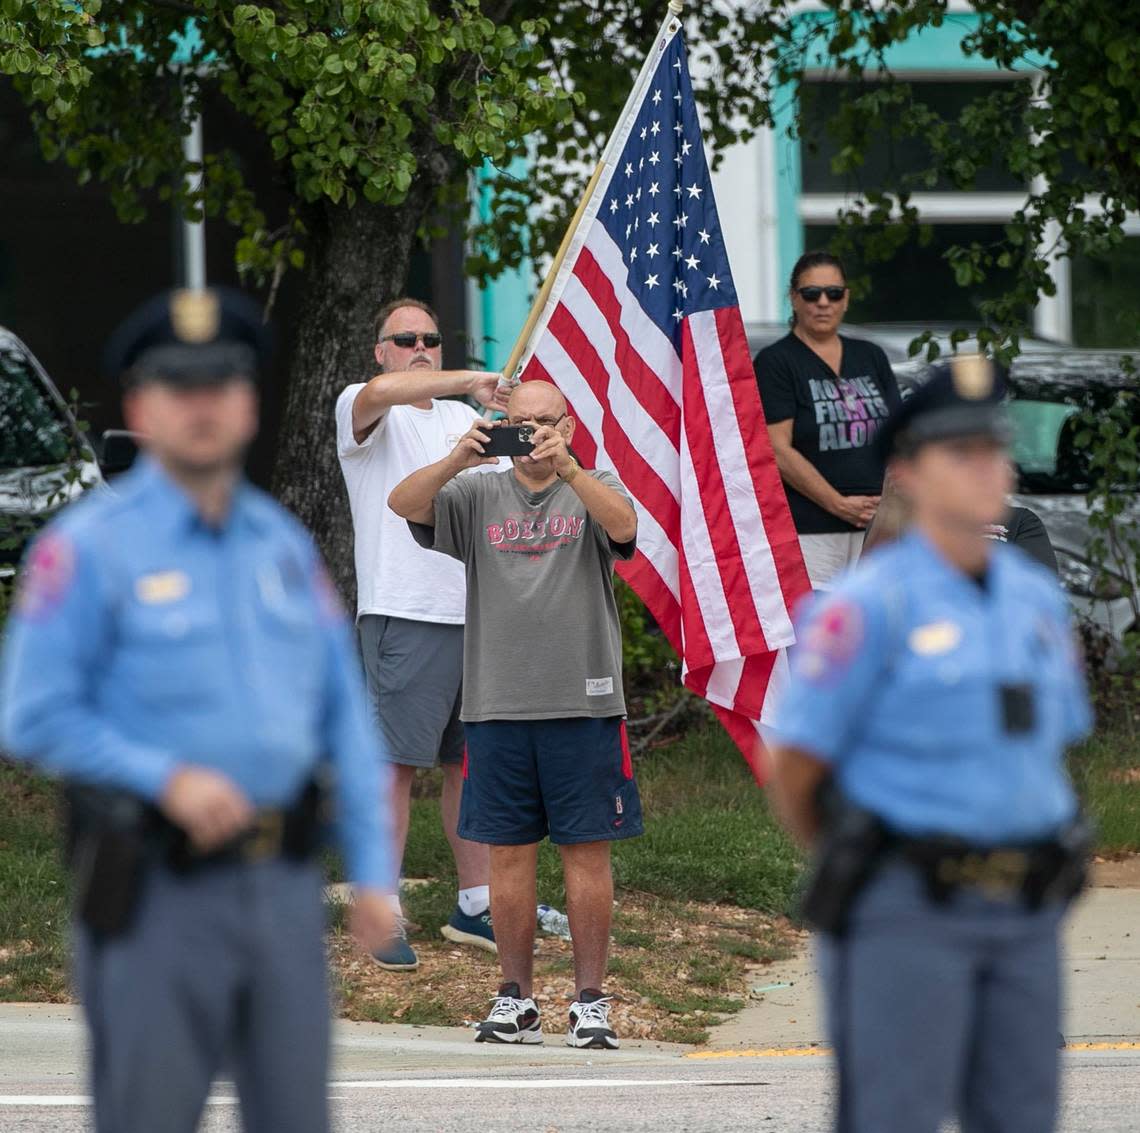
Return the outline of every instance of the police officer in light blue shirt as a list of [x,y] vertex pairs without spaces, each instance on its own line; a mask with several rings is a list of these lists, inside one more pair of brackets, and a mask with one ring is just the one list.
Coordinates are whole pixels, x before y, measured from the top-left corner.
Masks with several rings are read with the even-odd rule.
[[12,754],[66,780],[72,804],[71,857],[77,904],[77,975],[90,1027],[96,1126],[99,1133],[191,1133],[223,1061],[237,1083],[245,1128],[256,1133],[319,1133],[327,1128],[328,1001],[321,871],[316,860],[326,785],[350,879],[355,883],[354,928],[366,949],[378,948],[392,933],[389,900],[394,883],[384,767],[370,723],[348,625],[310,537],[286,511],[241,478],[241,460],[258,426],[255,375],[265,346],[259,310],[238,293],[206,290],[160,295],[126,322],[109,346],[110,367],[125,377],[125,419],[148,451],[128,474],[70,507],[40,535],[29,552],[3,646],[2,743]]
[[773,794],[788,826],[816,851],[804,912],[820,931],[820,959],[840,1079],[837,1128],[844,1133],[935,1133],[944,1119],[957,1114],[964,1133],[1047,1133],[1054,1125],[1057,1092],[1058,926],[1065,904],[1080,886],[1087,841],[1063,762],[1066,746],[1086,735],[1092,721],[1064,598],[1051,574],[1017,550],[987,539],[988,527],[1004,516],[1011,477],[1000,375],[980,357],[944,365],[884,425],[877,442],[913,515],[912,528],[896,544],[877,550],[803,614],[773,752]]

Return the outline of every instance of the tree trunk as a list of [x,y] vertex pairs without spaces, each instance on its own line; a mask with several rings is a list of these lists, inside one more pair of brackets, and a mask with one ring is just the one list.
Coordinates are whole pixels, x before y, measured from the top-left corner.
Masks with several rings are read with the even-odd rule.
[[335,400],[346,385],[375,376],[372,319],[379,307],[401,293],[406,284],[415,235],[426,202],[411,197],[398,209],[361,203],[352,209],[327,203],[314,208],[306,220],[309,232],[295,352],[289,367],[289,384],[273,478],[273,494],[313,532],[335,581],[350,610],[356,608],[352,526],[346,493],[336,453]]

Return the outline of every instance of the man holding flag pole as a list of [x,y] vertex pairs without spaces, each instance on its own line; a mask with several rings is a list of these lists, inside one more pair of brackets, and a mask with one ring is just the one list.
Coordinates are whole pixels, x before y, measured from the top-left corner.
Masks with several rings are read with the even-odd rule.
[[[536,844],[548,832],[563,852],[578,991],[566,1040],[573,1046],[617,1047],[602,985],[612,896],[608,841],[640,832],[640,810],[621,723],[620,642],[602,657],[585,644],[617,630],[610,575],[615,558],[683,659],[684,684],[710,700],[760,780],[759,727],[783,648],[793,641],[790,606],[810,589],[764,421],[712,192],[676,3],[672,4],[504,372],[511,394],[510,420],[534,426],[533,455],[519,456],[512,470],[478,477],[459,476],[462,467],[495,461],[485,451],[495,427],[477,424],[447,460],[414,473],[388,499],[422,544],[464,560],[469,580],[465,672],[479,675],[511,655],[515,692],[490,709],[470,683],[463,699],[469,758],[460,825],[464,836],[492,843],[491,902],[504,979],[479,1041],[541,1042],[542,1032],[530,982]],[[586,587],[554,586],[553,562],[570,563],[587,552],[599,560],[578,573],[594,580]],[[535,672],[566,690],[560,713],[534,712]],[[622,736],[621,775],[612,780],[610,747]],[[583,636],[573,622],[593,618],[594,630]],[[504,621],[515,633],[513,649],[501,640]],[[581,729],[590,719],[600,725],[587,738]],[[570,602],[549,602],[553,591]]]

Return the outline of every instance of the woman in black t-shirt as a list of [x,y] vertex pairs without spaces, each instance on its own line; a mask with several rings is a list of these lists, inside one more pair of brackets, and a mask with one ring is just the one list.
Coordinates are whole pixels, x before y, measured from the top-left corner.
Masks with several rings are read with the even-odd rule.
[[879,502],[883,477],[871,442],[880,423],[900,401],[897,384],[884,352],[877,345],[837,333],[848,305],[847,281],[840,260],[826,252],[806,252],[792,270],[790,294],[793,310],[792,332],[755,355],[754,366],[772,443],[811,582],[814,589],[826,589],[835,575],[860,556],[865,532]]

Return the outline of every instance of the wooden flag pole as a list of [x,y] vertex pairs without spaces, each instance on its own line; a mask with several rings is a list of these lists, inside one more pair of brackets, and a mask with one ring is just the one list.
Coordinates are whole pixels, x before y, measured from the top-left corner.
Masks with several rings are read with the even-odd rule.
[[[613,161],[617,133],[616,129],[608,141],[601,159],[595,168],[532,306],[522,329],[502,371],[503,377],[502,385],[517,384],[515,373],[537,325],[541,318],[550,294],[584,213],[608,162]],[[651,54],[646,60],[618,120],[619,124],[625,120],[630,107],[634,105],[653,68],[653,58]],[[669,0],[666,19],[659,34],[665,34],[684,9],[681,0]]]

